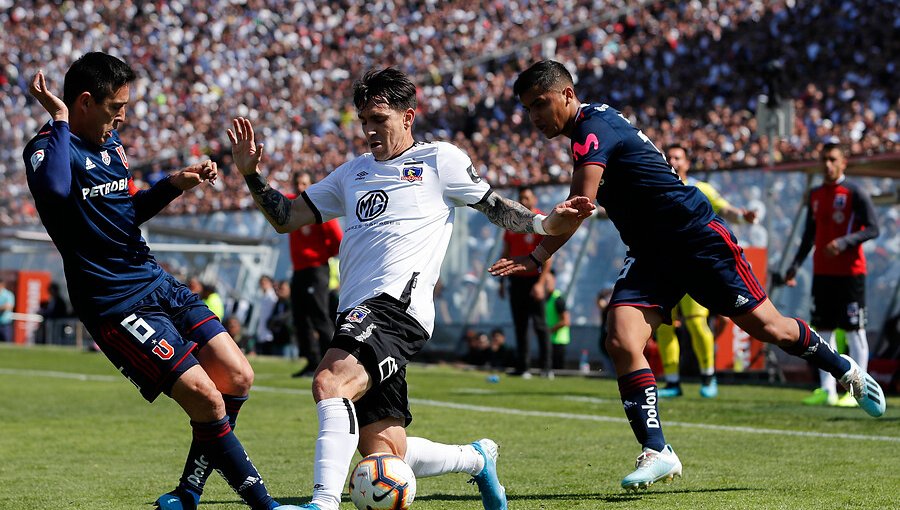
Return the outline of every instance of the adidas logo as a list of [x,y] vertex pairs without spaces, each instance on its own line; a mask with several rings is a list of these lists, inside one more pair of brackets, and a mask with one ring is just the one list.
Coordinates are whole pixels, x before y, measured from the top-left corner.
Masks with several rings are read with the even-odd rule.
[[85,169],[88,170],[94,169],[96,166],[90,159],[89,157],[86,157],[85,162]]
[[258,477],[248,476],[240,487],[237,492],[242,492],[256,483],[260,480]]
[[734,306],[737,307],[743,306],[745,304],[749,302],[749,299],[741,295],[738,295]]

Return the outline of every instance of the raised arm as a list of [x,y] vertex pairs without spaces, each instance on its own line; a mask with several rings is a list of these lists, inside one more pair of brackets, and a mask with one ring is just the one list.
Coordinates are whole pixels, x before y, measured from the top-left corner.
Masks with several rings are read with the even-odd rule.
[[226,131],[232,144],[232,152],[235,165],[243,176],[258,208],[278,233],[287,233],[309,224],[316,223],[317,219],[303,194],[292,201],[280,192],[272,188],[259,171],[259,164],[262,158],[264,149],[263,144],[256,144],[253,129],[249,119],[239,117],[232,120],[234,130],[230,129]]

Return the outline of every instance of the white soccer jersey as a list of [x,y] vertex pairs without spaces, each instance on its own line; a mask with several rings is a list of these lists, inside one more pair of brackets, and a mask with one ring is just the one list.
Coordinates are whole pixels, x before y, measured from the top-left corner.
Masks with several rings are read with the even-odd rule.
[[433,292],[450,239],[456,207],[478,203],[490,190],[490,186],[478,176],[469,157],[455,145],[446,142],[417,143],[395,159],[377,162],[371,154],[362,155],[342,165],[321,181],[306,189],[306,196],[319,221],[345,216],[345,234],[340,246],[341,276],[339,310],[345,311],[383,292],[401,301],[405,290],[411,289],[409,312],[430,335],[434,325]]

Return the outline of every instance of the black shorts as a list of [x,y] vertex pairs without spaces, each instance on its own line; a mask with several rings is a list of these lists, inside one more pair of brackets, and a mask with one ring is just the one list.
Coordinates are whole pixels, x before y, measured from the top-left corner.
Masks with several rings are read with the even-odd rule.
[[339,314],[336,324],[336,331],[331,347],[341,349],[355,356],[363,365],[373,381],[373,387],[354,404],[360,428],[389,417],[404,419],[406,427],[413,421],[409,408],[406,378],[406,366],[411,358],[420,351],[430,336],[415,319],[407,313],[408,303],[404,303],[388,295],[383,294],[367,300],[355,307]]
[[865,275],[845,276],[813,275],[812,293],[813,301],[811,319],[811,324],[814,328],[822,330],[832,330],[839,328],[850,331],[866,329],[865,284]]

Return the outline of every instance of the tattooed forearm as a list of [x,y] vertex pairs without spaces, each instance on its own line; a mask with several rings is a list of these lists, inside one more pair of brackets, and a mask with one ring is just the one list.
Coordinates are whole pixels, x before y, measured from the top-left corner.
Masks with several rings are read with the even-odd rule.
[[256,203],[267,219],[275,228],[279,233],[288,223],[290,218],[291,204],[291,200],[278,191],[270,187],[266,181],[258,173],[244,177]]
[[519,233],[534,233],[533,221],[535,214],[531,211],[519,203],[502,197],[492,192],[481,201],[471,206],[473,208],[484,214],[491,222],[507,230]]

